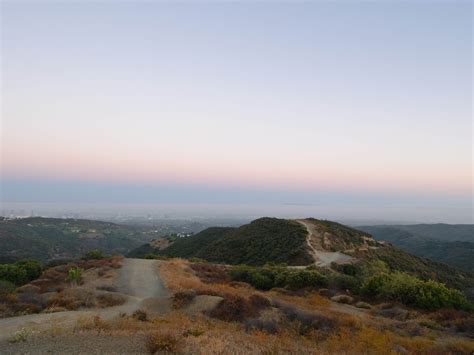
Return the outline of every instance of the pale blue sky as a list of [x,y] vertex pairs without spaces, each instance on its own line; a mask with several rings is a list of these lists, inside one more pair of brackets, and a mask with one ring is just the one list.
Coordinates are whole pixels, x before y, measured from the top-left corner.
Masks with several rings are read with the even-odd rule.
[[354,204],[354,193],[359,203],[370,205],[375,198],[380,209],[392,200],[408,206],[435,204],[437,213],[444,208],[448,220],[453,208],[467,220],[472,219],[472,6],[470,2],[408,2],[200,3],[134,2],[114,4],[103,2],[49,3],[3,2],[2,7],[2,173],[3,201],[45,201],[192,202],[198,199],[204,202],[309,202],[329,199]]

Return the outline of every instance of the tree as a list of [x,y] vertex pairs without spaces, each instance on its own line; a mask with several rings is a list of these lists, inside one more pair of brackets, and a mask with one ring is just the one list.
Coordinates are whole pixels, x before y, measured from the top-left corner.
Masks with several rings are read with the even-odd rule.
[[97,260],[104,259],[105,257],[104,253],[100,250],[93,250],[88,252],[87,252],[82,259],[87,260]]
[[15,265],[25,270],[27,275],[27,281],[31,281],[36,279],[41,275],[42,271],[42,266],[38,261],[34,260],[26,259],[27,260],[22,260],[15,263]]
[[0,280],[3,280],[8,281],[16,285],[21,285],[27,282],[28,278],[26,270],[16,265],[12,264],[2,264],[4,265],[0,265]]

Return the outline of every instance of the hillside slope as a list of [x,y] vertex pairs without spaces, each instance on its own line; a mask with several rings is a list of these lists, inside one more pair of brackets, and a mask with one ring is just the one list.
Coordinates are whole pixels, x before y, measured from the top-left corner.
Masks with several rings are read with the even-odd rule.
[[[236,264],[262,265],[268,262],[281,263],[286,263],[290,265],[307,265],[313,262],[306,245],[306,232],[303,226],[294,221],[274,218],[260,218],[246,225],[236,228],[212,227],[190,237],[179,239],[165,249],[156,252],[161,255],[176,257],[196,257],[205,259],[209,261]],[[132,251],[131,255],[137,256],[136,251]]]
[[[314,219],[288,220],[273,218],[262,218],[237,228],[210,228],[190,237],[179,239],[160,251],[149,244],[132,251],[131,256],[142,257],[150,253],[167,256],[188,258],[195,257],[210,261],[231,264],[263,265],[267,263],[286,263],[290,265],[300,266],[312,264],[337,269],[332,260],[337,264],[350,264],[367,263],[377,260],[385,262],[391,269],[406,272],[423,279],[433,279],[445,283],[449,286],[469,291],[474,288],[474,277],[471,273],[462,271],[444,264],[415,256],[389,244],[374,240],[370,234],[334,222]],[[321,254],[327,259],[321,258]]]
[[107,253],[126,253],[155,237],[154,233],[146,233],[143,229],[105,222],[86,220],[42,218],[36,217],[11,220],[0,220],[0,262],[9,262],[26,258],[36,259],[45,262],[52,259],[66,259],[78,257],[91,250],[99,249]]
[[389,242],[400,248],[413,254],[450,265],[464,270],[468,272],[474,270],[474,226],[466,225],[448,225],[437,224],[433,225],[395,226],[362,226],[361,229],[373,235],[375,239]]

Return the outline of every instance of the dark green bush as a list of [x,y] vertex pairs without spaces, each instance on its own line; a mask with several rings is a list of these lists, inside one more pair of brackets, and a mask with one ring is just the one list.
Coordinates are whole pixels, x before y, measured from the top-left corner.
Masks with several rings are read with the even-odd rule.
[[361,285],[361,281],[357,278],[356,277],[344,274],[334,274],[330,276],[329,281],[329,287],[340,290],[349,290],[353,293],[357,294],[359,291]]
[[250,275],[250,284],[256,288],[262,290],[268,290],[274,287],[274,279],[263,273],[258,271],[253,271]]
[[16,288],[16,286],[11,282],[4,280],[0,280],[0,296],[3,295],[5,295],[13,292]]
[[290,273],[287,277],[286,283],[288,288],[294,290],[309,287],[325,287],[328,283],[326,278],[316,271],[306,270],[297,270],[299,271],[294,271]]
[[28,280],[28,275],[26,270],[16,265],[12,264],[2,264],[4,265],[0,265],[0,280],[2,280],[10,282],[16,285],[21,285],[27,282]]
[[327,286],[328,283],[326,278],[318,272],[313,270],[290,270],[287,268],[282,266],[266,265],[262,267],[252,267],[245,265],[240,265],[233,268],[230,272],[230,276],[232,280],[246,282],[258,289],[264,290],[268,290],[275,287],[283,288],[284,287],[295,290],[307,287],[320,287]]
[[385,286],[388,282],[389,276],[388,274],[381,274],[377,275],[371,277],[364,281],[361,288],[361,293],[365,296],[374,298],[383,295],[383,290]]
[[472,304],[471,306],[461,291],[447,288],[444,284],[441,284],[431,280],[430,281],[422,282],[418,287],[416,291],[415,306],[426,309],[450,308],[463,309],[472,309]]
[[453,308],[460,309],[470,309],[472,307],[466,299],[463,293],[457,290],[448,288],[443,284],[431,280],[424,281],[405,273],[397,272],[387,274],[380,274],[373,276],[365,281],[361,288],[361,292],[364,296],[380,299],[397,301],[407,305],[425,309]]
[[251,274],[254,270],[256,268],[245,265],[237,265],[231,269],[230,274],[231,279],[235,281],[240,281],[250,283],[251,278]]
[[41,275],[42,271],[42,265],[38,262],[39,261],[26,259],[27,260],[22,260],[15,263],[15,265],[25,270],[25,271],[27,275],[27,281],[31,281],[36,279]]
[[107,256],[100,250],[93,250],[91,251],[90,251],[85,254],[82,259],[87,260],[100,260],[105,258]]
[[357,267],[351,264],[344,264],[340,266],[342,270],[341,270],[345,275],[356,276],[356,275],[358,271]]

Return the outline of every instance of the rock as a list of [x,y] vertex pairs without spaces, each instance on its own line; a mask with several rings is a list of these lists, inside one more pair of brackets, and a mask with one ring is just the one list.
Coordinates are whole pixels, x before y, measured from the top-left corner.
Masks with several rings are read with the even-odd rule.
[[335,302],[347,304],[351,304],[354,300],[351,296],[345,295],[337,295],[332,297],[331,296],[331,300]]
[[369,309],[371,308],[371,305],[365,302],[358,302],[354,305],[358,308]]

